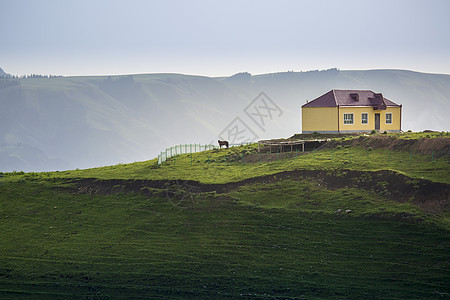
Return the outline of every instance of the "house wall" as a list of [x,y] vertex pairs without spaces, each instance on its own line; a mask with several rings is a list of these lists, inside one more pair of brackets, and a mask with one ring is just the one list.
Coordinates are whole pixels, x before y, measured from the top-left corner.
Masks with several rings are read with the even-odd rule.
[[[381,132],[388,131],[396,132],[401,130],[401,107],[387,107],[387,110],[375,111],[374,112],[380,113],[381,122],[380,123],[380,130]],[[386,124],[386,113],[392,113],[392,124]]]
[[[340,132],[344,133],[359,132],[369,132],[375,129],[375,113],[380,113],[380,131],[396,132],[401,129],[401,107],[389,107],[385,110],[375,110],[371,107],[339,107],[339,126]],[[344,114],[348,113],[353,113],[353,124],[344,124]],[[368,124],[362,124],[362,113],[368,113]],[[392,124],[386,124],[386,113],[392,113]]]
[[328,133],[338,133],[338,107],[303,107],[302,110],[302,133],[311,133],[315,132]]
[[[371,107],[340,107],[308,107],[302,108],[302,133],[311,133],[315,132],[326,133],[339,133],[366,132],[370,132],[375,129],[375,113],[380,113],[380,132],[397,132],[401,130],[401,107],[389,107],[385,110],[375,110]],[[344,114],[353,112],[353,124],[344,124]],[[362,124],[362,123],[361,113],[368,113],[368,124]],[[386,113],[392,113],[392,124],[386,124]]]
[[[369,132],[375,128],[375,120],[374,111],[372,107],[339,107],[339,123],[340,132],[356,132],[365,131]],[[353,124],[344,124],[344,114],[348,114],[353,112]],[[362,124],[361,117],[361,113],[368,113],[368,124]]]

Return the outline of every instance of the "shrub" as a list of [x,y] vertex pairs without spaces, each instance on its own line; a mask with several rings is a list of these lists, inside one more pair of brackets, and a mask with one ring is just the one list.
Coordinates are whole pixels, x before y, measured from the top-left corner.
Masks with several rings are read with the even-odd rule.
[[376,134],[377,133],[376,130],[372,130],[370,134]]
[[387,134],[387,131],[384,131],[383,134]]
[[341,149],[342,147],[343,146],[339,145],[335,148],[337,149]]
[[372,151],[372,147],[368,147],[367,151],[368,149],[368,151]]
[[413,131],[411,130],[406,131],[409,133],[410,133]]

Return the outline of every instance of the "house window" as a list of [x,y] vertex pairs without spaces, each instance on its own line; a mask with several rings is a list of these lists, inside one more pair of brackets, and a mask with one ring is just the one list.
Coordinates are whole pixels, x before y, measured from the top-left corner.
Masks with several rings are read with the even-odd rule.
[[344,113],[344,124],[351,124],[355,123],[353,121],[353,113]]
[[361,116],[361,123],[364,124],[368,124],[368,113],[362,113]]
[[386,113],[386,124],[392,124],[392,113]]

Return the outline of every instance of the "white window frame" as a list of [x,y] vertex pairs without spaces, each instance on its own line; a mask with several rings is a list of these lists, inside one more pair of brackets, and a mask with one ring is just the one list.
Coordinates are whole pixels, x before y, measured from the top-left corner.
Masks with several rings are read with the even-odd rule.
[[[352,113],[344,113],[343,119],[344,125],[353,125],[354,123],[354,114]],[[351,123],[349,123],[350,120],[346,120],[346,115],[351,115],[351,119]]]
[[[366,125],[368,125],[369,121],[369,114],[367,113],[361,113],[361,124]],[[364,124],[363,119],[363,115],[366,115],[367,117],[366,121]]]
[[[385,113],[385,123],[388,124],[393,124],[393,118],[392,113]],[[390,115],[390,122],[388,122],[388,115]]]

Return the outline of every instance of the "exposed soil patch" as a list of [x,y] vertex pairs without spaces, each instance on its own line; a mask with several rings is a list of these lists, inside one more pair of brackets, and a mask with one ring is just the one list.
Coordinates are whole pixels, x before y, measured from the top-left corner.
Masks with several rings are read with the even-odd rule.
[[391,136],[383,135],[373,135],[367,136],[361,135],[359,138],[351,140],[345,141],[332,140],[321,147],[322,148],[333,148],[340,145],[362,146],[368,148],[370,147],[374,149],[380,148],[403,151],[412,151],[416,153],[420,153],[426,155],[431,155],[432,153],[437,157],[441,157],[449,154],[450,144],[450,138],[448,137],[425,138],[417,139],[402,139]]
[[263,184],[286,180],[314,180],[325,188],[332,189],[356,187],[377,193],[381,197],[402,203],[412,200],[412,203],[420,207],[427,212],[437,213],[450,208],[450,192],[448,184],[419,179],[412,179],[404,175],[391,171],[377,171],[373,172],[348,170],[326,171],[316,170],[295,170],[282,172],[276,174],[251,178],[242,181],[223,184],[203,184],[195,181],[183,180],[115,180],[81,179],[72,181],[76,187],[74,191],[78,193],[99,194],[106,195],[114,193],[133,192],[141,192],[146,194],[165,193],[172,197],[179,195],[185,197],[185,193],[197,193],[214,192],[221,194],[229,192],[245,185],[259,183]]

